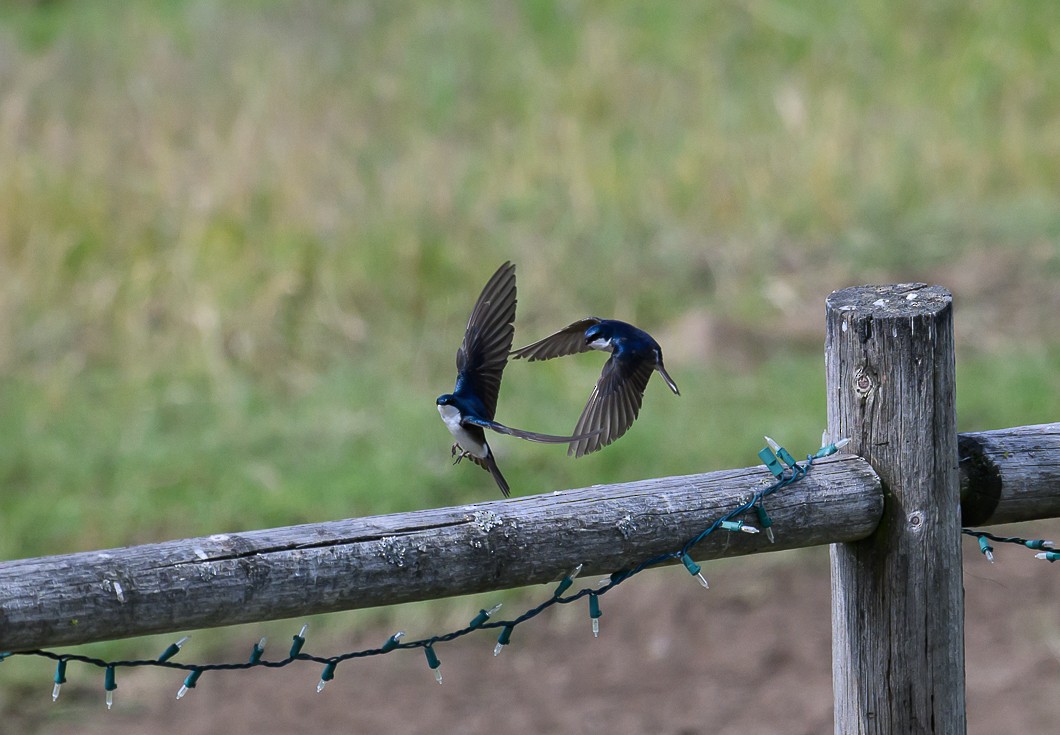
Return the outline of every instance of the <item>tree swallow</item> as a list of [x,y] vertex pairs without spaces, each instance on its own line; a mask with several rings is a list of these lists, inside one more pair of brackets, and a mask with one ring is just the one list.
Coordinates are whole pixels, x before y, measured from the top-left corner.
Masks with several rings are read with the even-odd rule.
[[618,439],[627,431],[638,416],[646,386],[653,371],[657,370],[675,395],[679,395],[678,387],[665,370],[661,348],[651,336],[642,330],[622,321],[590,317],[574,323],[554,334],[511,353],[515,358],[525,358],[530,361],[542,360],[594,350],[606,351],[611,353],[580,417],[574,430],[576,435],[589,434],[571,441],[567,454],[577,457],[596,451]]
[[526,431],[505,426],[493,420],[502,376],[513,341],[516,300],[515,266],[506,261],[488,281],[473,308],[456,359],[458,373],[454,393],[438,396],[436,403],[441,417],[455,440],[451,454],[456,457],[455,463],[466,457],[490,472],[505,497],[509,496],[510,488],[500,471],[485,437],[485,429],[537,442],[566,443],[587,438],[588,434],[580,436],[556,436]]

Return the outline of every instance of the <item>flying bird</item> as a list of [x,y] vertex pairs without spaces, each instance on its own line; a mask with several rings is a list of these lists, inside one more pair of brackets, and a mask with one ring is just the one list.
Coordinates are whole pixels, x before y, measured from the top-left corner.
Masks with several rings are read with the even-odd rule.
[[451,453],[456,458],[454,464],[466,457],[490,472],[505,497],[510,496],[510,487],[500,471],[485,436],[485,429],[537,442],[554,443],[568,443],[588,436],[556,436],[515,429],[494,421],[502,374],[507,362],[513,339],[516,302],[515,266],[506,261],[488,281],[473,308],[456,359],[458,373],[453,393],[440,395],[436,401],[438,410],[448,429],[455,439]]
[[653,371],[658,371],[675,395],[679,395],[678,387],[666,371],[660,346],[649,334],[634,326],[622,321],[590,317],[573,323],[556,333],[511,353],[512,357],[536,361],[595,350],[607,351],[611,353],[575,427],[576,438],[569,443],[568,454],[577,457],[596,451],[618,439],[627,431],[639,414],[646,386]]

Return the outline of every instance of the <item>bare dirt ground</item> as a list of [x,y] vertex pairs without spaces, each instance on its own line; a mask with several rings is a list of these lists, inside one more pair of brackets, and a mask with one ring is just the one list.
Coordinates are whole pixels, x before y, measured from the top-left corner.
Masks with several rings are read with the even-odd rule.
[[[2,731],[92,735],[174,734],[383,733],[545,733],[805,735],[832,732],[828,556],[816,550],[743,560],[708,569],[712,589],[704,592],[680,567],[645,573],[604,597],[601,637],[594,640],[584,607],[567,605],[516,629],[511,645],[494,659],[494,634],[482,633],[439,648],[445,683],[436,685],[421,653],[411,652],[343,664],[322,694],[314,692],[319,672],[315,664],[299,664],[280,670],[209,674],[183,701],[172,696],[179,681],[172,672],[145,670],[123,673],[114,711],[106,712],[98,683],[69,686],[58,705],[30,703],[8,717]],[[1034,560],[1031,553],[1013,545],[997,549],[997,564],[989,565],[969,539],[965,543],[968,733],[1055,732],[1060,718],[1060,612],[1056,605],[1060,566]],[[365,632],[366,641],[384,640],[390,631]],[[239,661],[246,654],[241,648],[228,658]],[[41,700],[47,701],[48,686],[40,687]],[[1049,523],[1036,530],[1047,535]]]

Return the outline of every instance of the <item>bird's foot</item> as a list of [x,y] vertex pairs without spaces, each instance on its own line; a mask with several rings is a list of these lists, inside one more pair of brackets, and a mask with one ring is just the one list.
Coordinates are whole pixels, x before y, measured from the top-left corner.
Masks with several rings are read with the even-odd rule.
[[464,457],[469,456],[468,452],[463,450],[458,443],[454,443],[451,448],[451,456],[454,457],[453,465],[459,464]]

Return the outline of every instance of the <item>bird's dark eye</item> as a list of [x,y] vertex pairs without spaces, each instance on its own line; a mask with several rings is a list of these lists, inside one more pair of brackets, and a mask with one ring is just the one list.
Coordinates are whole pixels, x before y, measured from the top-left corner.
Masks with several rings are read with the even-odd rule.
[[599,330],[598,328],[594,326],[587,330],[584,336],[586,344],[590,344],[598,338]]
[[447,405],[450,401],[450,395],[441,395],[436,400],[436,405]]

